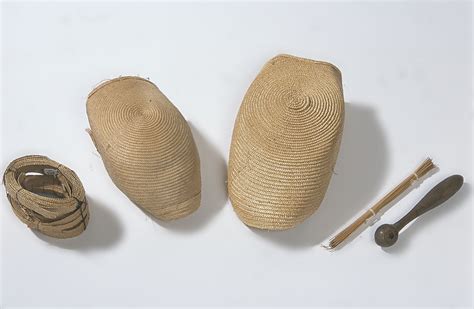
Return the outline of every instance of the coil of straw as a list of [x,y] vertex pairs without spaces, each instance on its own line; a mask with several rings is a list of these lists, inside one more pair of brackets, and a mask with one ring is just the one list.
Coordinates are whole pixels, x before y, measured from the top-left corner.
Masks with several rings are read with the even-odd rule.
[[171,220],[181,218],[195,211],[200,206],[201,192],[200,165],[198,152],[189,126],[179,111],[151,81],[138,77],[128,76],[113,79],[99,85],[89,94],[87,102],[87,113],[90,125],[90,135],[110,177],[117,187],[134,203],[153,216],[162,220]]
[[63,165],[44,156],[36,155],[28,155],[17,159],[11,162],[4,173],[3,180],[7,195],[15,215],[30,228],[52,237],[59,238],[69,238],[79,235],[86,229],[89,219],[88,204],[83,186],[77,175],[71,170]]
[[328,245],[323,247],[329,250],[333,250],[347,239],[370,219],[374,217],[388,205],[399,197],[411,187],[420,179],[426,175],[436,167],[430,158],[426,158],[414,172],[407,177],[399,184],[353,222],[332,238],[330,240]]
[[333,64],[285,55],[279,55],[267,62],[249,88],[243,100],[235,122],[230,151],[228,171],[228,193],[234,209],[240,219],[248,226],[269,230],[285,230],[293,227],[307,218],[317,210],[326,192],[336,160],[342,135],[344,115],[344,103],[340,71]]

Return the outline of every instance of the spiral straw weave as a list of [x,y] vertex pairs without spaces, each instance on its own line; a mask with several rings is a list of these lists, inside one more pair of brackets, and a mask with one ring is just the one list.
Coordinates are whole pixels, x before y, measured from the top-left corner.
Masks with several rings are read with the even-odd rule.
[[72,170],[44,156],[31,155],[19,158],[11,162],[4,173],[3,180],[8,198],[14,212],[19,219],[29,227],[49,236],[59,238],[69,238],[79,235],[86,229],[89,219],[88,206],[83,186],[78,177]]
[[236,120],[231,145],[228,172],[228,192],[233,206],[237,214],[244,223],[253,227],[271,230],[282,230],[291,228],[306,219],[317,210],[326,192],[336,160],[342,135],[344,112],[344,104],[340,71],[332,64],[286,55],[280,55],[267,62],[246,93]]
[[189,126],[179,111],[151,81],[137,77],[120,77],[101,84],[89,94],[87,102],[87,112],[91,129],[90,134],[111,178],[118,188],[123,192],[137,205],[158,219],[167,220],[176,219],[190,214],[199,207],[201,195],[200,163],[197,149]]

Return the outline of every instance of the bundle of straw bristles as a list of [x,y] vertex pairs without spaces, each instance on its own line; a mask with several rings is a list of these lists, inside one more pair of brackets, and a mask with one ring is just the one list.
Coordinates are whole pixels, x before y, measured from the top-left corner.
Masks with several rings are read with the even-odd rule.
[[349,225],[328,241],[330,242],[326,245],[323,245],[326,249],[333,250],[342,244],[358,231],[361,228],[371,219],[376,217],[380,212],[385,211],[387,207],[404,193],[418,181],[427,175],[431,171],[436,168],[431,159],[427,157],[414,172],[407,177],[398,185],[388,193],[375,204]]

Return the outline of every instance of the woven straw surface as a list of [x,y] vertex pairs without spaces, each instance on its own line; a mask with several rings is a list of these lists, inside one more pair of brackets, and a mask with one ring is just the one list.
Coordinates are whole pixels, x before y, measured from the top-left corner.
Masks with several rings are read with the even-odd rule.
[[19,219],[29,227],[49,236],[59,238],[69,238],[79,235],[86,229],[89,218],[88,206],[83,186],[78,177],[72,170],[44,156],[31,155],[19,158],[11,162],[4,173],[3,180],[8,198],[14,212]]
[[234,128],[230,152],[228,172],[228,192],[233,206],[240,219],[247,225],[258,228],[272,230],[290,229],[316,211],[322,201],[328,186],[336,160],[342,135],[344,112],[344,104],[340,71],[332,64],[284,55],[280,55],[267,62],[248,90],[241,105]]
[[186,216],[196,210],[200,206],[201,192],[200,165],[198,152],[189,126],[178,110],[152,82],[138,77],[120,77],[101,84],[88,95],[87,112],[91,128],[90,134],[109,174],[116,186],[123,192],[137,205],[158,219],[171,220]]

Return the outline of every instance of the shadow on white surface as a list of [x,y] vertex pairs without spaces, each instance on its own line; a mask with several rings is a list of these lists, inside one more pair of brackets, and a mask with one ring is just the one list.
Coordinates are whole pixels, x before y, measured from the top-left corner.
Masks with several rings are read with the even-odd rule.
[[368,207],[370,202],[374,200],[386,175],[388,160],[388,152],[385,138],[380,125],[376,118],[375,112],[371,107],[352,103],[346,103],[344,130],[339,155],[327,193],[319,209],[309,218],[291,230],[283,231],[266,231],[250,228],[255,233],[267,239],[288,247],[310,247],[321,243],[345,224],[350,219],[362,210]]
[[[390,254],[400,254],[402,253],[411,246],[416,246],[416,243],[411,243],[412,235],[418,233],[423,233],[423,226],[434,224],[443,225],[443,216],[447,213],[456,210],[458,204],[463,204],[465,200],[469,198],[472,189],[470,183],[464,183],[461,189],[450,199],[443,204],[417,218],[400,232],[397,242],[392,247],[380,248],[384,251]],[[423,190],[427,193],[432,188],[427,188]],[[444,226],[443,230],[449,230],[449,226]],[[406,214],[405,213],[399,215],[399,219]],[[380,225],[384,223],[395,223],[393,222],[386,222],[380,223]],[[458,237],[463,235],[452,235]],[[445,178],[443,178],[438,181],[441,181]],[[373,241],[373,234],[372,239]]]
[[166,222],[156,219],[149,215],[157,223],[167,229],[178,232],[192,232],[205,226],[223,207],[227,201],[227,190],[225,182],[227,178],[227,166],[224,159],[216,147],[209,142],[190,122],[189,124],[200,156],[202,189],[201,190],[201,206],[193,213],[186,217],[173,221]]
[[90,218],[89,222],[85,231],[76,237],[67,239],[58,239],[47,236],[34,230],[35,235],[42,240],[52,245],[66,249],[82,251],[104,250],[116,246],[122,237],[123,233],[123,227],[115,213],[110,210],[100,202],[87,196],[89,204]]

